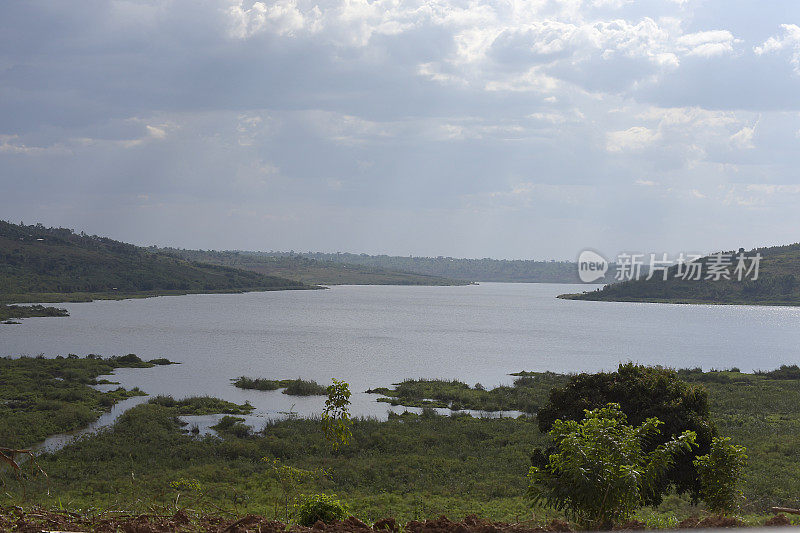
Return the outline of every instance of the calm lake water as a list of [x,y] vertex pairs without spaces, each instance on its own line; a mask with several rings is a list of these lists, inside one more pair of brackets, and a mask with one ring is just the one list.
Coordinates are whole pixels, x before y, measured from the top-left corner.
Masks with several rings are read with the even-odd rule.
[[674,305],[568,301],[554,298],[558,293],[582,291],[586,286],[484,283],[476,286],[448,287],[341,286],[321,291],[292,291],[222,295],[193,295],[59,305],[70,310],[70,318],[28,318],[20,325],[0,326],[0,351],[6,355],[137,354],[145,359],[165,357],[183,364],[166,367],[118,370],[114,378],[128,388],[137,386],[151,395],[211,395],[237,402],[248,401],[256,407],[252,420],[292,411],[304,416],[321,412],[324,397],[296,398],[276,392],[244,391],[231,386],[230,379],[243,375],[270,378],[307,378],[327,385],[332,377],[349,381],[354,392],[352,411],[358,415],[385,417],[389,406],[362,391],[409,378],[446,378],[492,386],[512,383],[511,371],[594,371],[614,368],[621,360],[680,367],[764,369],[800,362],[800,308]]

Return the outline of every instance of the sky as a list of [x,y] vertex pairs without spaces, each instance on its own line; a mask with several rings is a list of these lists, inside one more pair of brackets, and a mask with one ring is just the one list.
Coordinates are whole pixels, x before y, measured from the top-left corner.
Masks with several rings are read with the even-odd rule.
[[800,2],[789,0],[278,0],[267,2],[236,0],[106,0],[0,2],[0,219],[73,228],[138,244],[210,249],[289,250],[536,259],[574,259],[586,247],[611,255],[623,251],[669,253],[724,250],[800,242]]

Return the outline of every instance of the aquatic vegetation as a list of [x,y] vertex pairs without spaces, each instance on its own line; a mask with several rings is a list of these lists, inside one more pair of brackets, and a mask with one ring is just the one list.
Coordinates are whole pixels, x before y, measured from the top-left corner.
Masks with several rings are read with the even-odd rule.
[[547,372],[543,373],[528,373],[515,379],[513,386],[501,386],[488,390],[481,386],[472,388],[465,383],[453,380],[419,380],[409,379],[394,385],[393,389],[382,387],[371,389],[365,392],[383,395],[377,401],[409,407],[423,407],[448,408],[452,410],[509,411],[517,411],[534,414],[546,403],[549,389],[555,386],[563,385],[567,380],[567,376]]
[[244,389],[250,389],[268,391],[284,389],[283,393],[289,395],[301,396],[322,395],[327,394],[327,388],[312,380],[295,379],[275,380],[260,378],[250,378],[245,376],[241,376],[233,381],[234,386]]
[[127,390],[120,388],[107,392],[102,392],[90,386],[101,383],[97,379],[100,375],[110,374],[117,368],[123,367],[144,368],[154,366],[143,361],[135,355],[130,354],[126,356],[103,359],[95,355],[80,358],[75,355],[50,359],[41,357],[0,358],[0,445],[15,448],[26,447],[43,440],[50,435],[72,431],[84,427],[98,418],[101,413],[125,398],[145,394],[137,389]]

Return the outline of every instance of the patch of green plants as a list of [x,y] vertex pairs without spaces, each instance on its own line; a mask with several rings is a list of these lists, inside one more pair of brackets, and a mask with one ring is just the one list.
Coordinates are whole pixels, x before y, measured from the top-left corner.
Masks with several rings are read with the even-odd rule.
[[344,520],[348,515],[348,508],[334,495],[321,494],[300,495],[298,502],[295,507],[295,519],[298,524],[307,527],[311,527],[318,521],[325,523],[329,523],[335,520]]
[[743,497],[741,490],[741,473],[746,464],[747,457],[745,448],[732,444],[729,437],[714,439],[709,453],[694,460],[694,464],[698,472],[701,486],[701,497],[711,511],[720,514],[731,514],[738,510]]
[[52,307],[46,307],[38,304],[21,306],[17,305],[0,305],[0,321],[9,321],[11,319],[37,317],[64,317],[69,315],[68,310]]
[[[283,517],[284,490],[265,457],[278,460],[280,466],[326,474],[305,479],[292,494],[335,494],[348,504],[351,512],[367,522],[394,515],[399,521],[447,515],[462,516],[476,512],[489,518],[514,520],[529,518],[532,512],[524,497],[531,445],[542,441],[534,421],[528,418],[480,419],[467,416],[446,417],[438,416],[397,415],[387,421],[352,419],[350,443],[334,451],[322,436],[320,419],[298,419],[266,422],[264,427],[245,435],[230,431],[218,431],[216,435],[195,436],[183,430],[178,420],[180,409],[165,402],[141,404],[124,413],[112,428],[78,440],[55,454],[42,455],[37,460],[49,477],[33,476],[27,482],[25,498],[15,486],[8,486],[13,502],[51,506],[140,509],[172,505],[176,496],[169,483],[182,478],[197,480],[202,487],[205,500],[220,508]],[[238,420],[224,422],[228,429],[236,427]]]
[[[34,476],[27,480],[26,493],[12,483],[6,486],[5,502],[27,505],[38,503],[67,508],[120,508],[142,511],[175,504],[176,492],[169,483],[179,479],[198,480],[203,500],[195,505],[212,511],[251,512],[282,519],[291,514],[293,499],[300,494],[335,494],[349,505],[351,513],[367,522],[392,515],[401,521],[445,515],[459,517],[474,513],[491,519],[518,522],[535,517],[537,523],[561,516],[561,512],[532,505],[525,495],[533,449],[546,449],[553,444],[539,429],[536,417],[482,419],[459,413],[441,417],[429,408],[420,413],[389,414],[389,420],[351,419],[349,444],[334,451],[321,433],[321,419],[267,420],[263,427],[249,428],[233,413],[213,435],[194,435],[181,427],[177,402],[141,404],[125,413],[114,427],[80,439],[55,454],[42,456],[37,460],[50,477]],[[742,466],[737,488],[743,495],[738,511],[746,523],[763,524],[764,514],[771,506],[800,507],[800,413],[800,381],[740,373],[733,369],[720,371],[732,380],[705,380],[703,372],[689,372],[684,379],[689,386],[706,390],[709,419],[720,435],[731,437],[731,442],[747,448],[748,462]],[[690,496],[667,491],[661,504],[640,509],[632,516],[651,525],[674,526],[680,520],[712,510],[706,503],[692,504]],[[326,471],[285,488],[270,464],[273,460],[282,467],[310,472]],[[542,380],[543,406],[549,396],[548,379]],[[663,435],[674,422],[667,420],[660,428]],[[185,489],[181,500],[198,491]],[[572,377],[560,376],[562,388]]]
[[235,379],[233,383],[237,388],[267,391],[282,389],[284,394],[291,395],[300,396],[323,395],[327,394],[327,388],[312,380],[295,379],[275,380],[260,378],[251,378],[244,376]]
[[453,380],[419,380],[409,379],[394,385],[393,389],[383,387],[372,389],[365,392],[383,395],[378,401],[409,407],[423,407],[448,408],[452,410],[507,411],[519,411],[534,415],[547,400],[550,389],[565,383],[568,377],[548,372],[542,373],[517,373],[513,386],[501,386],[488,390],[478,384],[472,387],[465,383]]
[[[659,433],[650,435],[645,452],[649,452],[690,430],[696,437],[696,446],[691,449],[684,449],[666,474],[654,484],[646,487],[645,500],[650,504],[658,504],[673,485],[679,493],[687,494],[697,501],[700,494],[700,484],[698,475],[693,463],[694,459],[709,452],[712,440],[717,434],[717,429],[710,416],[707,391],[704,387],[686,383],[675,370],[622,363],[615,372],[584,373],[571,376],[565,386],[551,389],[548,401],[537,414],[539,430],[549,433],[557,420],[567,420],[578,421],[584,418],[586,412],[603,407],[610,403],[618,404],[632,425],[638,426],[652,418],[665,422]],[[551,454],[550,449],[538,453],[538,466],[542,466],[543,458]]]
[[[177,400],[169,396],[160,395],[149,400],[150,404],[159,405],[174,410],[177,415],[187,416],[217,414],[235,415],[248,414],[255,408],[248,403],[242,404],[237,404],[216,398],[208,396],[191,397]],[[226,417],[226,425],[231,420],[237,420],[232,417]]]
[[795,364],[793,365],[781,365],[779,369],[768,371],[756,371],[755,374],[758,375],[773,379],[800,380],[800,367]]
[[647,444],[660,432],[661,421],[650,417],[637,427],[631,426],[618,404],[610,403],[605,407],[586,411],[583,420],[555,420],[549,433],[554,451],[542,467],[532,466],[528,474],[530,482],[527,494],[534,504],[543,503],[565,513],[583,528],[589,530],[608,529],[629,519],[635,510],[643,505],[647,496],[656,490],[657,483],[677,457],[679,451],[689,451],[695,444],[695,432],[687,431],[650,451],[646,451]]
[[52,358],[38,357],[0,358],[0,447],[23,448],[44,440],[51,435],[72,431],[85,426],[97,419],[101,413],[123,399],[145,394],[137,389],[127,390],[120,388],[107,392],[102,392],[91,387],[107,380],[97,381],[99,376],[113,373],[114,369],[122,367],[143,368],[154,366],[143,361],[134,354],[104,359],[93,354],[82,359],[75,355]]

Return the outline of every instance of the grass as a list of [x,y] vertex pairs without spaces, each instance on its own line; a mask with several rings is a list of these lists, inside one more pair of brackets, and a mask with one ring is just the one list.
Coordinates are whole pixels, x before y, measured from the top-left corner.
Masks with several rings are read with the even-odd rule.
[[339,453],[332,453],[322,437],[320,420],[300,419],[267,423],[261,432],[246,431],[235,417],[223,418],[217,426],[219,437],[195,437],[183,432],[175,418],[180,411],[155,401],[128,410],[112,429],[81,440],[56,454],[39,457],[39,463],[49,476],[50,495],[45,489],[46,479],[34,476],[27,484],[28,500],[16,492],[14,501],[25,504],[64,505],[70,508],[98,507],[103,508],[145,509],[153,505],[168,505],[177,497],[169,483],[181,479],[196,479],[206,495],[218,507],[271,515],[282,491],[263,457],[277,458],[281,463],[307,469],[325,468],[329,476],[297,487],[304,492],[322,491],[339,495],[361,519],[374,520],[388,515],[409,519],[445,514],[456,516],[476,512],[495,517],[529,517],[530,511],[522,498],[531,445],[540,440],[532,420],[501,419],[483,420],[469,417],[397,416],[388,421],[355,420],[352,443]]
[[487,390],[479,384],[472,387],[462,382],[451,380],[417,380],[409,379],[394,385],[393,389],[382,387],[365,391],[383,396],[377,401],[409,407],[425,407],[448,408],[452,410],[507,411],[519,411],[533,415],[547,400],[550,388],[562,385],[566,382],[566,376],[547,372],[542,373],[526,373],[517,377],[513,386],[502,386]]
[[72,431],[85,426],[98,418],[101,413],[126,397],[145,394],[137,389],[129,391],[119,388],[109,392],[101,392],[90,386],[100,384],[97,378],[121,367],[140,368],[152,367],[153,364],[143,361],[133,354],[105,359],[95,356],[80,358],[71,355],[66,358],[46,359],[42,357],[0,358],[0,446],[17,448],[26,447],[43,440],[50,435]]
[[[392,515],[401,521],[443,515],[457,518],[473,512],[494,520],[518,521],[534,517],[538,522],[558,514],[530,508],[523,497],[532,449],[545,443],[535,417],[481,419],[462,414],[439,416],[429,408],[418,414],[390,415],[389,420],[355,419],[351,444],[333,453],[325,442],[319,419],[269,421],[254,430],[244,424],[235,408],[215,426],[216,436],[195,436],[181,428],[177,415],[224,410],[225,404],[204,398],[187,402],[158,397],[125,413],[114,427],[79,440],[58,453],[38,458],[49,479],[33,475],[25,484],[26,496],[19,485],[7,482],[5,500],[9,504],[60,506],[70,509],[100,508],[142,511],[171,506],[178,492],[170,483],[190,479],[202,495],[208,509],[273,516],[284,495],[273,469],[262,458],[276,459],[280,464],[308,470],[326,469],[328,476],[297,484],[294,493],[334,492],[365,522]],[[748,448],[749,462],[743,476],[746,501],[742,511],[745,523],[763,523],[764,513],[772,506],[800,507],[800,412],[800,383],[792,366],[773,371],[746,375],[734,369],[704,372],[698,369],[679,370],[683,379],[708,389],[712,416],[721,433]],[[651,526],[666,527],[703,510],[672,494],[657,509],[643,508],[636,517]],[[441,380],[410,385],[427,397],[437,394],[435,389],[494,402],[489,390]],[[531,397],[545,398],[551,388],[567,377],[554,374],[520,373],[516,389],[531,389]]]
[[236,388],[266,391],[282,389],[284,394],[298,396],[327,395],[327,388],[312,380],[295,379],[275,380],[260,378],[251,378],[244,376],[235,379],[233,383]]
[[179,400],[176,400],[169,396],[160,395],[150,400],[149,404],[158,405],[173,410],[176,415],[189,416],[216,414],[222,413],[227,415],[244,414],[248,414],[255,408],[248,403],[240,405],[216,398],[208,396],[191,397]]

